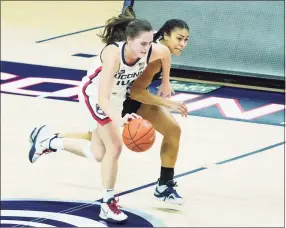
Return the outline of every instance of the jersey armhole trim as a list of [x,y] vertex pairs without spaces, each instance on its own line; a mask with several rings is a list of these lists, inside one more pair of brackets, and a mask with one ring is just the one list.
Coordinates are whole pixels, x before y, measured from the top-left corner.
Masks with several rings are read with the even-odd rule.
[[149,60],[152,52],[152,44],[147,55],[147,62],[146,60],[147,64],[149,64]]
[[113,42],[109,44],[108,44],[102,49],[100,53],[100,59],[102,64],[102,60],[101,56],[103,51],[106,47],[110,45],[114,45],[118,47],[120,46],[116,43],[114,42]]

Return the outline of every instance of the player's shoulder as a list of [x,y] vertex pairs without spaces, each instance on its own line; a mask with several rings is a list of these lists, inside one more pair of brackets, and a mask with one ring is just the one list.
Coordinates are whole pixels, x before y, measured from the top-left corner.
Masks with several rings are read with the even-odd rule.
[[160,59],[166,56],[167,55],[171,55],[171,53],[168,47],[160,43],[153,43],[152,46],[152,54],[150,58],[150,61],[157,60],[155,59]]
[[115,44],[110,44],[105,47],[102,51],[101,55],[102,61],[103,59],[107,59],[111,60],[110,59],[114,60],[115,59],[119,59],[120,57],[120,51],[119,46],[114,43]]
[[170,49],[165,45],[160,43],[153,43],[152,45],[153,49],[157,50],[158,52],[165,53],[170,53]]
[[118,53],[120,52],[119,45],[116,43],[112,43],[108,45],[103,49],[103,52],[107,53],[111,53],[109,52],[113,53],[113,54],[118,52]]
[[152,47],[154,47],[158,49],[169,49],[167,46],[159,42],[153,42],[152,45]]

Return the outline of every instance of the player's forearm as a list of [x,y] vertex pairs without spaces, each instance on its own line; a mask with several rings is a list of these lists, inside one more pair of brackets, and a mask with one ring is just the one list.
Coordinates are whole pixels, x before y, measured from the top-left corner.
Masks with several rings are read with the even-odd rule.
[[148,90],[139,88],[131,88],[130,94],[131,98],[145,104],[160,106],[162,106],[169,107],[171,102],[169,99],[166,99],[155,95],[149,92]]
[[162,62],[162,83],[169,83],[170,79],[170,75],[171,61],[171,56],[169,52],[169,50],[165,52],[161,60]]
[[168,60],[164,59],[162,61],[162,84],[167,83],[169,83],[170,79],[170,62]]
[[170,77],[169,72],[167,73],[163,73],[162,76],[162,82],[161,83],[163,84],[171,82],[170,81]]

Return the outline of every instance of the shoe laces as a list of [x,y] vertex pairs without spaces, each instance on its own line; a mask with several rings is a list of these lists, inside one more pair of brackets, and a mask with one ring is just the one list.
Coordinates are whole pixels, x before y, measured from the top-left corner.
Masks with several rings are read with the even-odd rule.
[[119,214],[122,212],[118,209],[122,207],[116,203],[120,202],[119,201],[119,197],[117,200],[115,199],[114,198],[110,204],[107,204],[111,211],[115,214]]
[[177,193],[175,189],[175,187],[179,186],[177,184],[177,182],[175,182],[172,180],[173,181],[169,181],[166,183],[167,189],[165,190],[169,193],[175,193],[177,196]]

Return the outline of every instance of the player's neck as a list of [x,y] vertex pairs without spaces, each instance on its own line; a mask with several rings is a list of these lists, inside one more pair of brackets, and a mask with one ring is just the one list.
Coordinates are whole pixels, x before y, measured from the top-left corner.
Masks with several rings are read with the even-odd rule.
[[170,50],[170,48],[167,43],[164,39],[160,39],[162,40],[159,40],[159,43],[169,48]]
[[159,43],[168,47],[168,46],[164,40],[165,39],[161,39],[160,41],[159,39]]
[[135,56],[131,49],[131,48],[126,45],[124,49],[125,49],[124,52],[124,58],[127,63],[130,64],[135,63],[133,62],[137,61],[138,57]]

